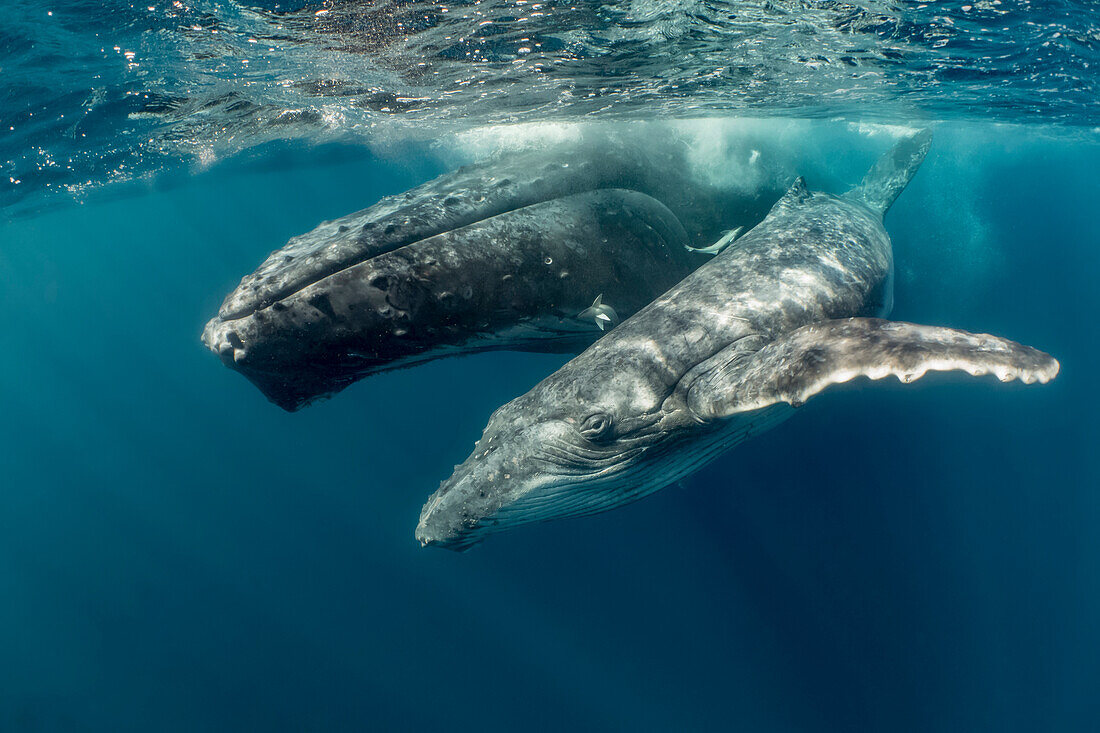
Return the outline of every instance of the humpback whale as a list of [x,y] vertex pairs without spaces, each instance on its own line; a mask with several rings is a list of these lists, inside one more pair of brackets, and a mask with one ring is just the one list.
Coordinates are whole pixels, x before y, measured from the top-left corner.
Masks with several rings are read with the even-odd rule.
[[783,190],[766,185],[718,184],[694,172],[687,144],[667,134],[638,136],[630,129],[587,130],[583,139],[462,168],[359,212],[324,223],[273,253],[226,298],[217,316],[206,325],[202,340],[226,365],[247,377],[273,402],[290,411],[340,390],[367,375],[444,356],[493,349],[579,353],[610,325],[609,320],[579,315],[601,294],[619,316],[628,317],[710,258],[692,248],[712,240],[730,219],[747,226],[760,221]]
[[860,186],[841,196],[811,191],[799,177],[759,225],[526,393],[494,412],[473,452],[424,504],[415,536],[422,544],[464,550],[491,533],[525,523],[602,512],[644,496],[682,479],[729,449],[771,427],[828,386],[861,377],[877,380],[891,374],[908,383],[931,371],[960,370],[975,376],[991,374],[1003,381],[1047,382],[1058,374],[1059,362],[1041,351],[998,337],[945,328],[882,320],[892,306],[893,251],[881,218],[921,164],[932,139],[927,131],[902,139],[871,168]]

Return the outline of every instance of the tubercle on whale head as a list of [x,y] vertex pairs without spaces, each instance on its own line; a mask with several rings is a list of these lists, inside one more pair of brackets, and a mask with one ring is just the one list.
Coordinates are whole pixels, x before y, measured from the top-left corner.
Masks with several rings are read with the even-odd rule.
[[557,420],[540,421],[533,410],[524,410],[511,403],[494,412],[482,436],[471,453],[438,488],[423,506],[415,534],[421,545],[464,551],[478,543],[488,534],[508,524],[507,519],[500,517],[500,511],[547,481],[548,475],[539,457],[547,443],[554,441],[553,432],[563,432],[569,428]]
[[364,261],[432,237],[530,206],[578,193],[610,188],[623,171],[618,155],[599,145],[574,146],[560,145],[551,150],[530,151],[505,158],[485,160],[446,174],[401,194],[385,197],[369,208],[321,224],[311,232],[292,238],[284,248],[270,254],[224,301],[219,315],[224,319],[237,318],[264,307],[315,280]]
[[487,429],[486,434],[476,445],[470,456],[454,468],[454,472],[424,504],[415,534],[422,547],[435,546],[458,551],[468,550],[483,539],[498,524],[494,517],[505,504],[519,496],[540,479],[539,472],[532,461],[518,461],[517,457],[529,455],[531,447],[517,444],[538,439],[527,430],[516,431],[508,436],[493,434]]
[[410,310],[418,305],[418,298],[432,296],[431,292],[404,292],[399,308],[389,301],[389,284],[398,280],[391,267],[366,262],[357,273],[344,273],[332,276],[332,280],[345,279],[345,285],[329,287],[327,282],[318,283],[281,299],[245,317],[226,320],[217,316],[206,324],[201,341],[227,365],[253,382],[271,401],[291,412],[348,385],[361,375],[416,350],[419,337],[410,318]]

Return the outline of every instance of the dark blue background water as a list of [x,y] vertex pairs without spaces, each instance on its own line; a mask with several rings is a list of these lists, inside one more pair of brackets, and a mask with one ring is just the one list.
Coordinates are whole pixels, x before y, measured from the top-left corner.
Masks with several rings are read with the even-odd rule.
[[[237,279],[286,238],[432,176],[432,164],[363,158],[342,164],[216,169],[181,185],[0,224],[0,731],[432,730],[889,730],[1090,731],[1100,719],[1100,510],[1096,381],[1100,225],[1096,212],[1100,146],[1027,128],[942,127],[927,164],[887,217],[900,270],[895,318],[998,333],[1050,351],[1063,362],[1061,377],[1044,388],[937,375],[913,385],[858,383],[814,400],[783,426],[729,454],[680,487],[603,516],[523,528],[461,555],[419,548],[412,535],[421,503],[478,436],[489,412],[548,373],[563,357],[493,353],[375,377],[299,414],[284,414],[200,347],[198,332]],[[870,145],[854,154],[838,146],[829,168],[850,182],[874,156]]]

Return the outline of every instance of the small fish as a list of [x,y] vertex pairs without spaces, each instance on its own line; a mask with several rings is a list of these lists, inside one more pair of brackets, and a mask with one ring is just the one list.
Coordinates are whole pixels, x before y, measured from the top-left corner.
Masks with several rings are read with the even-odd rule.
[[612,327],[618,324],[620,320],[614,309],[610,306],[602,303],[602,293],[596,297],[591,306],[580,313],[577,318],[586,319],[592,319],[601,331],[606,330],[609,324]]
[[743,226],[724,232],[717,242],[709,246],[698,248],[687,246],[689,251],[707,254],[717,254],[727,247],[731,243],[736,240],[743,230]]

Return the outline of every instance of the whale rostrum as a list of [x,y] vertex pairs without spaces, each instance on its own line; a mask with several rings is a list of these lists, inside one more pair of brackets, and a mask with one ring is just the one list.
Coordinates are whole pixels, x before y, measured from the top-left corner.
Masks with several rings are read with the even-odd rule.
[[517,154],[460,169],[357,213],[323,224],[272,254],[227,297],[217,316],[206,325],[202,341],[231,368],[242,373],[273,402],[290,411],[335,392],[365,376],[443,356],[498,349],[577,353],[599,337],[611,318],[579,317],[598,293],[614,306],[615,318],[629,316],[710,258],[691,249],[714,239],[730,219],[749,225],[759,221],[783,191],[764,185],[717,184],[696,174],[683,141],[658,137],[641,144],[629,134],[612,130],[591,133],[582,141]]
[[756,227],[612,330],[531,390],[495,411],[472,453],[425,503],[415,534],[422,544],[464,550],[492,533],[526,523],[601,512],[637,499],[684,478],[729,449],[776,424],[828,386],[861,377],[877,379],[891,375],[910,383],[930,371],[957,371],[1031,383],[1054,379],[1059,362],[1043,352],[1002,338],[951,329],[882,320],[892,307],[893,254],[881,217],[915,173],[930,146],[931,134],[923,132],[904,138],[873,167],[859,187],[842,196],[810,191],[799,178]]

